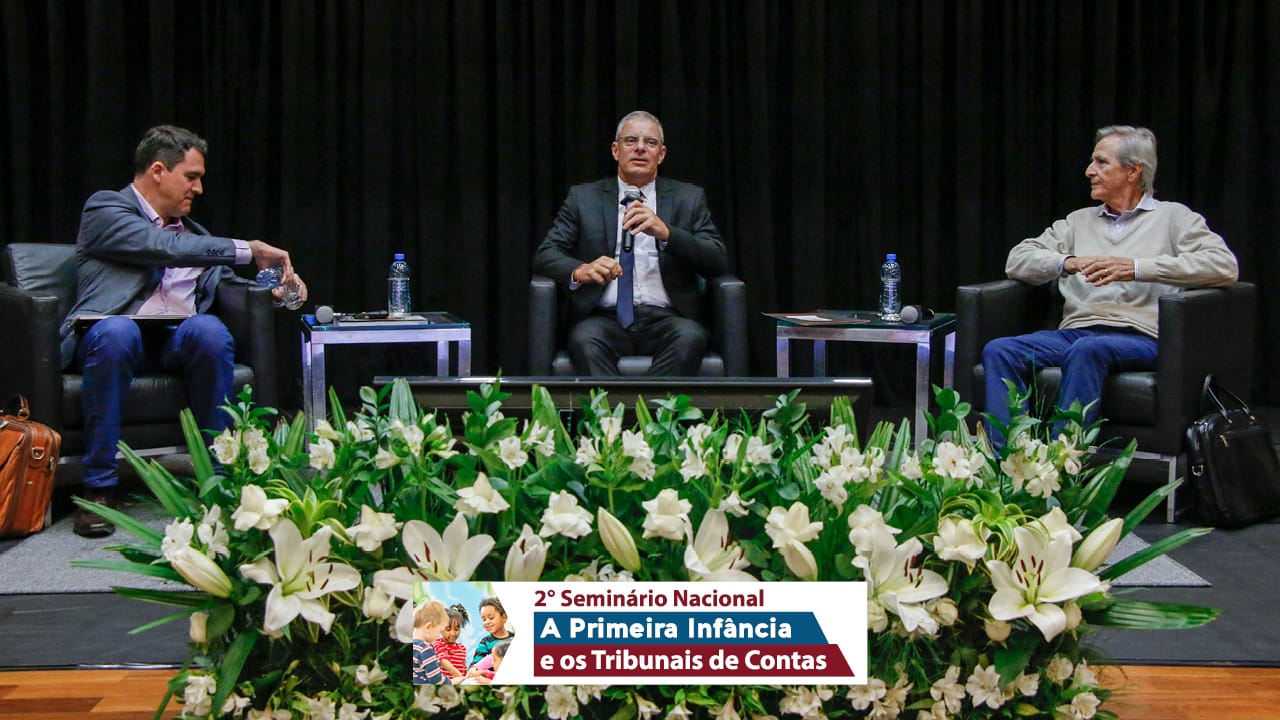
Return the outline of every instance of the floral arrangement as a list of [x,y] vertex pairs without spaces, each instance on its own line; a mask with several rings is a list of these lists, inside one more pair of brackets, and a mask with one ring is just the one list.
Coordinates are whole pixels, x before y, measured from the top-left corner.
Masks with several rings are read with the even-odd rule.
[[[779,718],[1111,718],[1085,639],[1096,625],[1154,628],[1192,627],[1212,620],[1214,610],[1126,600],[1111,594],[1108,581],[1201,533],[1187,530],[1104,569],[1107,554],[1175,487],[1162,487],[1123,518],[1106,514],[1135,448],[1104,464],[1089,458],[1098,428],[1082,426],[1078,408],[1044,422],[1019,414],[1003,431],[1009,442],[1000,452],[967,431],[969,408],[950,390],[936,390],[940,413],[929,417],[931,438],[912,450],[910,427],[881,424],[861,443],[848,399],[836,400],[824,426],[814,426],[798,393],[785,394],[761,417],[706,415],[681,395],[627,409],[595,391],[569,429],[546,391],[535,388],[530,419],[504,417],[500,382],[473,391],[458,434],[442,417],[415,406],[409,385],[399,380],[380,393],[363,388],[360,411],[348,416],[331,395],[332,415],[309,434],[305,417],[274,424],[275,410],[253,406],[248,387],[229,408],[231,428],[204,439],[187,413],[183,417],[196,478],[182,479],[124,449],[171,521],[162,532],[113,510],[79,500],[137,538],[116,548],[123,560],[85,562],[185,583],[195,592],[118,588],[120,594],[180,608],[170,619],[190,619],[191,656],[169,685],[187,717],[375,719],[436,715],[449,718]],[[578,686],[412,686],[409,675],[414,586],[421,580],[615,580],[864,580],[868,587],[870,680],[861,686]]]

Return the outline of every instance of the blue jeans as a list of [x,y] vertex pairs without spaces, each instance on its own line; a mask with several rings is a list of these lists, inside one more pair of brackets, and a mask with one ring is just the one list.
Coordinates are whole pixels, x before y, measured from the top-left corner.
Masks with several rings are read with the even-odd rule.
[[111,317],[98,322],[85,331],[78,344],[77,357],[83,376],[82,396],[85,425],[84,483],[86,488],[109,488],[119,484],[118,467],[115,457],[120,439],[123,409],[127,401],[132,380],[141,373],[158,371],[182,376],[187,389],[189,403],[199,427],[219,431],[226,427],[227,415],[219,410],[232,392],[234,352],[234,340],[221,320],[209,314],[198,314],[184,320],[176,327],[144,331],[128,317]]
[[[985,377],[985,410],[1004,424],[1010,420],[1005,379],[1012,381],[1018,392],[1024,392],[1035,368],[1054,366],[1061,367],[1062,379],[1056,407],[1066,409],[1076,400],[1083,406],[1100,400],[1107,377],[1111,372],[1154,369],[1158,348],[1158,340],[1134,331],[1104,326],[1086,328],[1047,330],[1029,334],[995,339],[988,343],[982,352]],[[1099,417],[1100,401],[1085,412],[1086,425]],[[988,424],[988,434],[997,447],[1003,446],[1003,438]]]

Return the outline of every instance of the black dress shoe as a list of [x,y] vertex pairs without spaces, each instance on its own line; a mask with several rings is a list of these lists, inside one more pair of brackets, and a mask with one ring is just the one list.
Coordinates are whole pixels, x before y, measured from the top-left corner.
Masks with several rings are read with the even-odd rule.
[[[112,535],[115,530],[115,526],[96,513],[82,508],[77,510],[73,523],[73,531],[79,536],[89,538],[100,538]],[[114,489],[97,489],[86,491],[84,498],[89,501],[112,508],[116,507]]]

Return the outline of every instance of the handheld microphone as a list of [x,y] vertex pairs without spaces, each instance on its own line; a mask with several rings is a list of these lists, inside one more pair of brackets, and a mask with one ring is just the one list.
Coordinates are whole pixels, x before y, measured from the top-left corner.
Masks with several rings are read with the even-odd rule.
[[[643,195],[638,188],[629,187],[624,191],[624,196],[620,203],[625,210],[632,202],[643,200]],[[631,253],[633,250],[634,237],[629,230],[622,228],[622,249],[624,253]]]
[[901,321],[905,324],[914,324],[917,322],[926,322],[933,318],[934,310],[919,304],[904,306],[900,312]]
[[333,323],[335,315],[333,309],[327,305],[322,305],[317,307],[314,314],[317,324],[327,325]]

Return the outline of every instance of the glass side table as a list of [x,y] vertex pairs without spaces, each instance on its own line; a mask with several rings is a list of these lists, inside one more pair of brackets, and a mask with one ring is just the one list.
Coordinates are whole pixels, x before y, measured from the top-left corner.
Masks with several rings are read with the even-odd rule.
[[924,416],[930,401],[930,367],[932,344],[941,338],[945,346],[943,387],[952,387],[954,376],[955,335],[957,316],[951,313],[936,313],[927,320],[913,324],[882,321],[875,311],[837,311],[826,310],[809,313],[765,313],[776,320],[776,357],[778,377],[790,377],[790,348],[792,339],[813,341],[814,377],[826,376],[826,345],[828,341],[912,344],[916,346],[914,438],[917,445],[928,435]]
[[[301,331],[304,407],[310,429],[314,431],[317,420],[324,416],[326,407],[325,350],[327,345],[352,344],[436,343],[436,376],[469,376],[471,372],[471,326],[467,321],[448,312],[421,312],[404,319],[345,319],[341,316],[331,324],[317,324],[314,315],[303,315]],[[457,371],[450,373],[451,348],[456,347]]]

